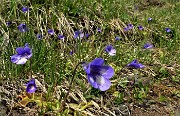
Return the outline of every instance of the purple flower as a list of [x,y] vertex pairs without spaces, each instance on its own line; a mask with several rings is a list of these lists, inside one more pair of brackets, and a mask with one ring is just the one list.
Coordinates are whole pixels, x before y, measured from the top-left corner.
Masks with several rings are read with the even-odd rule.
[[99,28],[97,28],[97,32],[101,33],[103,31]]
[[114,49],[112,45],[109,45],[105,47],[105,51],[108,53],[109,53],[110,56],[114,56],[116,54],[116,50]]
[[133,25],[132,24],[128,24],[127,26],[129,30],[133,29]]
[[152,18],[148,18],[149,23],[151,20],[152,22]]
[[139,61],[136,60],[134,60],[126,66],[130,67],[139,68],[144,68],[145,66],[137,62]]
[[36,35],[37,39],[40,39],[38,40],[42,39],[42,34],[38,34]]
[[35,79],[31,79],[26,85],[26,92],[28,93],[32,93],[36,91],[37,87],[36,86]]
[[124,31],[127,31],[133,29],[133,25],[132,24],[128,24],[124,29]]
[[58,35],[58,39],[63,40],[64,40],[65,37],[62,35]]
[[12,23],[13,22],[10,21],[6,22],[6,26],[10,26]]
[[25,6],[24,7],[23,6],[21,10],[23,10],[21,11],[25,13],[29,11],[29,8]]
[[168,33],[172,32],[171,31],[171,29],[169,28],[165,28],[165,31]]
[[113,74],[114,76],[114,71],[112,67],[110,66],[104,65],[104,60],[101,58],[97,58],[92,61],[93,62],[87,63],[83,63],[83,65],[82,65],[87,75],[88,81],[93,87],[99,89],[101,91],[105,91],[109,89],[111,85],[110,78],[112,78]]
[[70,55],[73,55],[74,52],[72,51],[70,51]]
[[82,31],[78,30],[74,32],[74,37],[75,39],[80,37],[81,38],[85,37],[84,36],[84,33]]
[[126,27],[124,29],[124,31],[128,32],[126,31],[130,30]]
[[85,38],[89,38],[90,34],[87,33],[85,36]]
[[139,26],[138,27],[139,30],[143,30],[144,29],[141,25]]
[[29,30],[26,25],[27,24],[23,24],[23,23],[19,25],[18,24],[18,28],[20,32],[25,32]]
[[20,47],[16,48],[16,50],[17,54],[15,54],[12,56],[11,57],[11,62],[17,64],[25,64],[26,63],[28,59],[32,57],[32,50],[27,43],[26,43],[24,47]]
[[47,32],[49,33],[47,34],[54,35],[55,34],[54,30],[50,29],[49,28]]
[[146,43],[143,48],[145,49],[149,49],[153,48],[153,45],[151,44]]
[[116,41],[121,40],[121,38],[117,36],[115,38]]

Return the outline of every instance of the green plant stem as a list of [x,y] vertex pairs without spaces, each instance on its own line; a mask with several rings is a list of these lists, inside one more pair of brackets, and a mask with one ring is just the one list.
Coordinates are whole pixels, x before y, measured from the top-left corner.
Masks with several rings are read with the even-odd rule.
[[32,60],[30,58],[30,77],[32,80]]
[[66,104],[67,98],[70,92],[73,85],[73,82],[75,78],[76,71],[79,65],[85,63],[83,62],[79,62],[76,66],[73,72],[73,75],[71,80],[70,83],[68,90],[68,91],[65,96],[64,99],[64,101],[62,101],[61,107],[59,111],[60,112],[63,110],[64,106],[65,102]]

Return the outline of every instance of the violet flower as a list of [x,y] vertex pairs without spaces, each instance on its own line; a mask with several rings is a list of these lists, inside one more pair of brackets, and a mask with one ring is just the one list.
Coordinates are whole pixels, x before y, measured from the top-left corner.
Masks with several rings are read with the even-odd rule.
[[139,26],[138,27],[139,30],[143,30],[144,29],[141,25]]
[[88,81],[93,87],[99,89],[101,91],[105,91],[109,89],[111,85],[110,78],[112,78],[113,74],[114,76],[114,71],[112,67],[110,66],[104,65],[104,60],[101,58],[97,58],[92,61],[93,62],[87,63],[83,63],[83,65],[82,65],[87,75]]
[[117,36],[115,38],[116,41],[121,40],[121,38]]
[[148,18],[148,22],[152,21],[152,18]]
[[124,30],[125,31],[127,32],[129,30],[128,27],[125,27]]
[[63,40],[64,40],[65,37],[62,35],[58,35],[58,39]]
[[138,63],[138,61],[136,59],[134,60],[126,66],[129,66],[127,67],[140,68],[144,68],[145,66],[140,63]]
[[12,56],[11,57],[11,62],[17,64],[25,64],[29,58],[30,59],[32,56],[32,50],[29,46],[27,42],[24,47],[20,47],[16,48],[16,50],[17,54],[15,54]]
[[6,23],[6,27],[7,25],[8,27],[13,23],[11,21],[7,21]]
[[105,51],[108,53],[109,53],[110,56],[114,56],[116,54],[116,50],[114,49],[112,45],[109,45],[105,47]]
[[18,25],[18,28],[20,32],[25,32],[29,30],[26,25],[27,24],[21,23],[23,24]]
[[74,37],[75,39],[80,37],[81,38],[85,37],[84,36],[84,33],[82,31],[78,30],[74,32]]
[[133,29],[133,25],[132,24],[128,24],[127,26],[129,30]]
[[72,51],[70,51],[70,55],[73,55],[75,53]]
[[48,34],[52,35],[56,34],[55,33],[53,29],[48,29],[47,33],[48,31]]
[[24,7],[23,6],[21,10],[23,10],[21,11],[25,13],[29,11],[29,8],[25,6]]
[[38,40],[42,39],[42,34],[37,34],[36,36]]
[[153,48],[153,45],[151,44],[146,43],[143,48],[145,49],[149,49]]
[[26,85],[26,92],[29,93],[34,93],[36,91],[37,87],[36,86],[35,79],[31,79]]
[[103,31],[99,28],[97,28],[97,32],[101,33]]
[[128,24],[124,29],[124,31],[132,30],[133,29],[133,25],[132,24]]
[[165,28],[165,31],[168,33],[172,32],[171,31],[171,29],[169,28]]
[[90,34],[86,33],[88,34],[85,34],[85,38],[89,38]]

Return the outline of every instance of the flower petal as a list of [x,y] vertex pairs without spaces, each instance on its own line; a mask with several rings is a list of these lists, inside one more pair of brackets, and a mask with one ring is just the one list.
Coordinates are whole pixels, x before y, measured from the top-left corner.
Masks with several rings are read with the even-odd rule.
[[110,56],[112,56],[116,55],[116,50],[115,49],[111,49],[111,51],[109,53]]
[[88,72],[89,64],[90,63],[85,62],[83,63],[82,64],[83,68],[88,75],[90,72],[90,68]]
[[90,34],[86,33],[88,34],[85,34],[85,38],[89,38]]
[[29,47],[29,44],[27,43],[26,42],[24,47]]
[[16,50],[17,54],[18,52],[18,55],[23,55],[25,52],[23,47],[20,47],[16,48]]
[[28,55],[26,55],[26,59],[30,59],[32,57],[32,53]]
[[82,31],[79,36],[81,37],[79,38],[83,38],[84,37],[84,33]]
[[78,30],[74,32],[74,37],[75,39],[79,37],[80,31]]
[[113,48],[112,45],[109,45],[105,47],[105,51],[109,53]]
[[101,58],[97,58],[93,60],[90,64],[91,65],[103,65],[104,64],[104,60]]
[[129,65],[134,63],[138,63],[138,61],[136,59],[132,61]]
[[11,61],[12,63],[16,63],[21,59],[21,55],[16,54],[12,56],[11,57]]
[[88,81],[94,88],[98,88],[97,81],[96,83],[95,77],[92,76],[94,75],[88,74]]
[[28,54],[31,54],[31,48],[29,47],[24,47],[24,51]]
[[106,68],[106,70],[102,72],[101,70],[101,72],[102,76],[107,79],[113,78],[112,77],[114,74],[114,69],[110,66],[104,66],[103,66],[105,70]]
[[20,57],[20,59],[15,63],[18,64],[25,64],[27,61],[26,57]]
[[111,85],[111,83],[109,79],[104,78],[104,80],[103,78],[104,84],[100,85],[98,83],[98,89],[102,91],[105,91],[109,89]]

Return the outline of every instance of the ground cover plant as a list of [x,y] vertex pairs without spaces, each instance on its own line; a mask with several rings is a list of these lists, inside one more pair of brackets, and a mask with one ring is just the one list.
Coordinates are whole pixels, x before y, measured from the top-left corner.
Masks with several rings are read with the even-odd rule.
[[0,6],[0,72],[0,115],[4,116],[8,115],[17,116],[36,116],[40,115],[47,116],[69,116],[73,115],[78,116],[139,116],[180,115],[180,31],[180,24],[179,20],[180,4],[179,0],[78,0],[2,0]]

